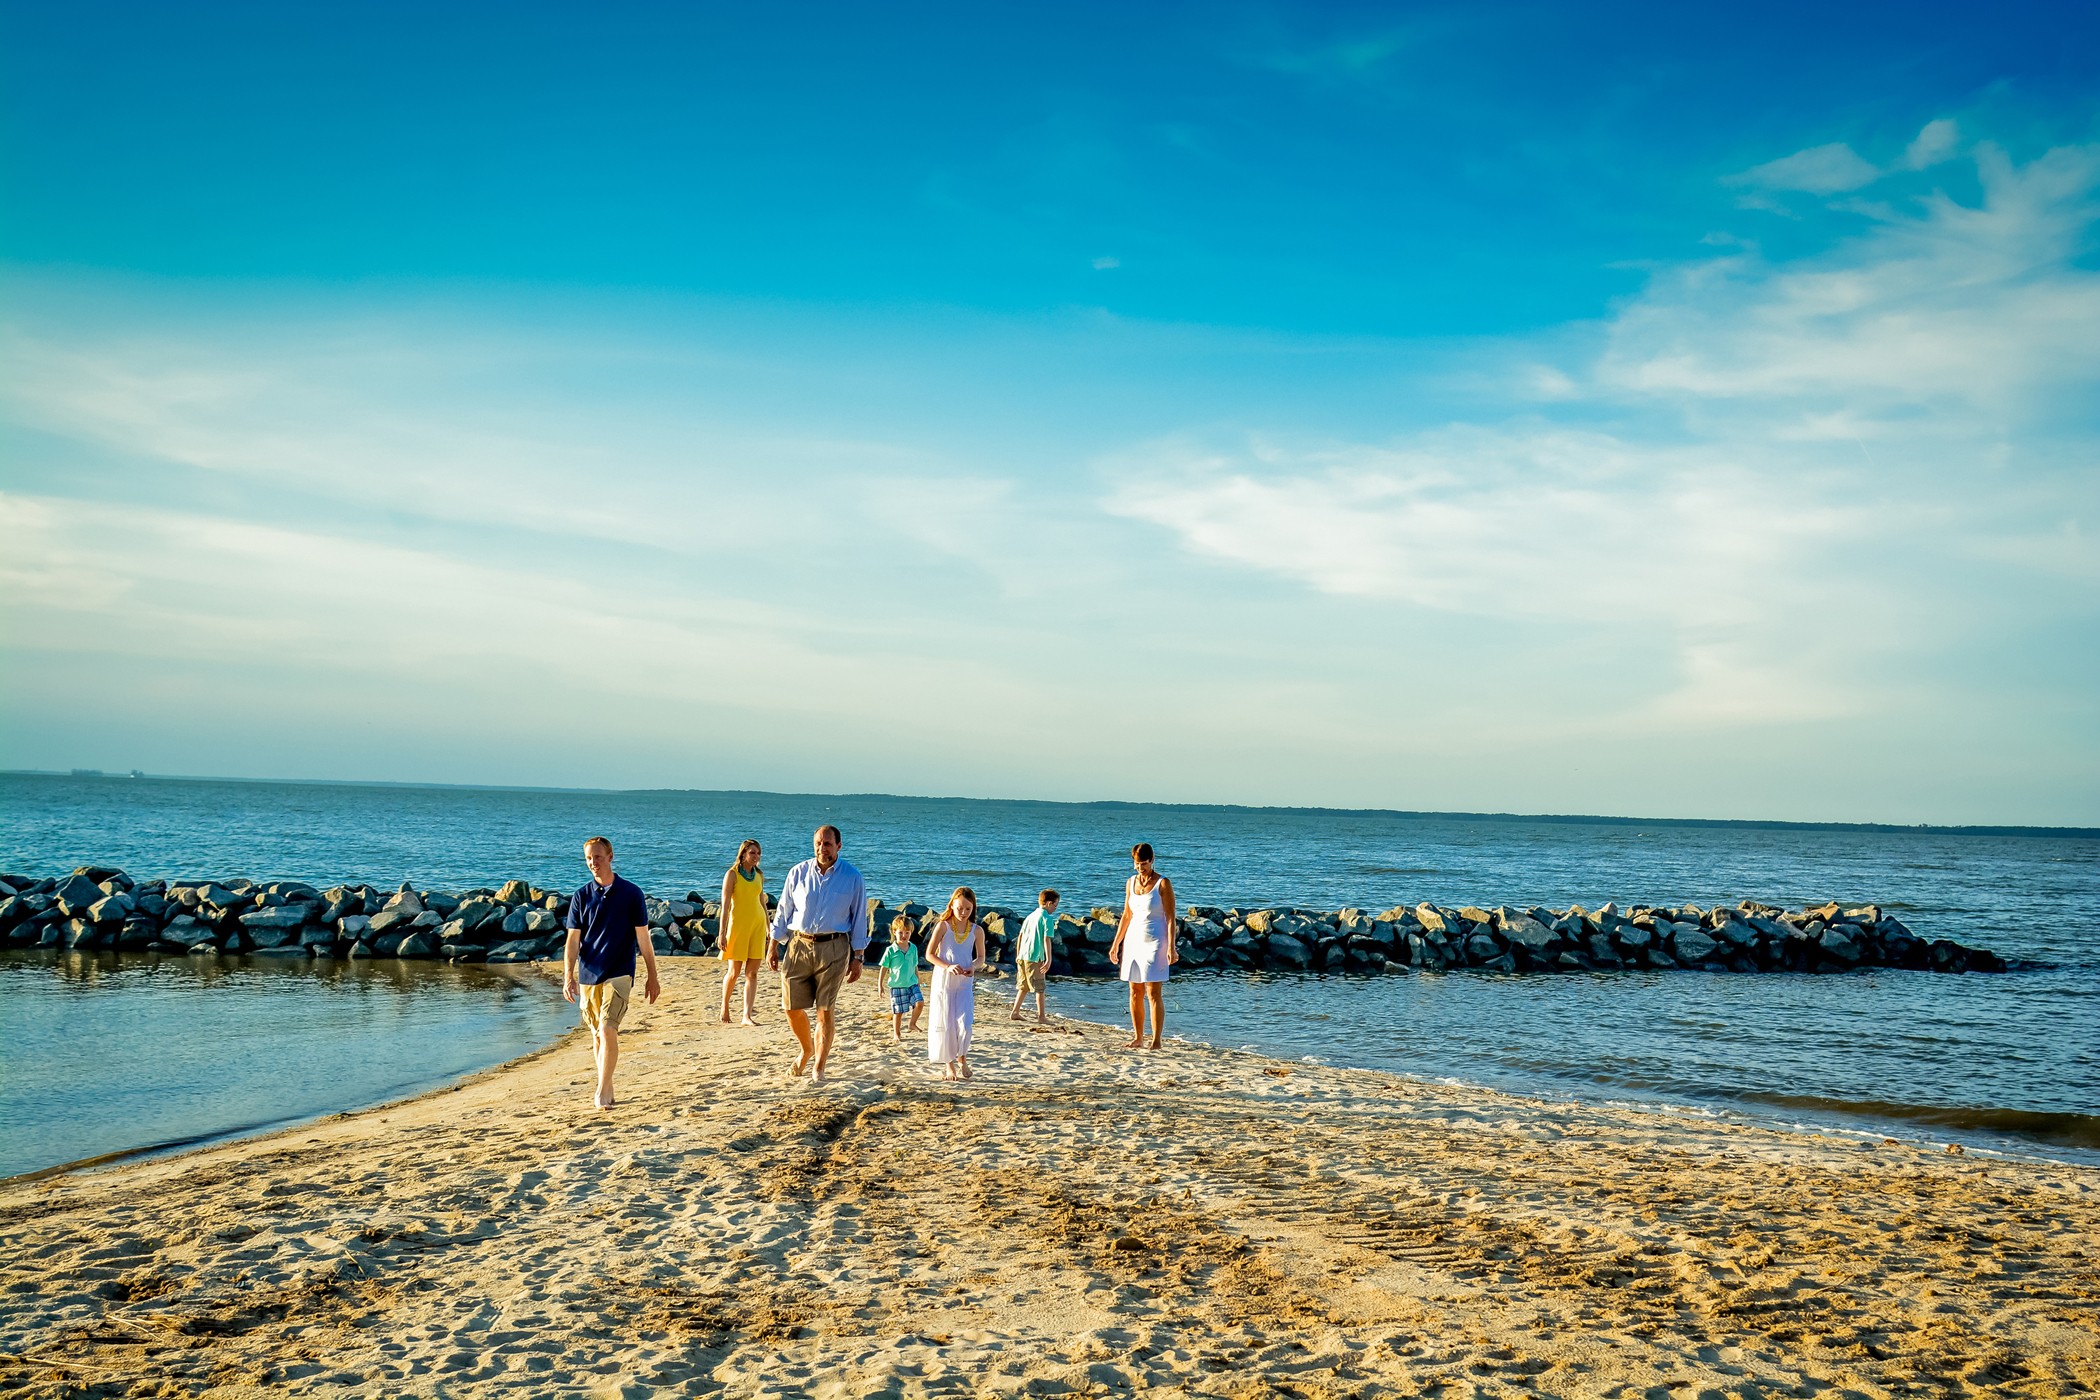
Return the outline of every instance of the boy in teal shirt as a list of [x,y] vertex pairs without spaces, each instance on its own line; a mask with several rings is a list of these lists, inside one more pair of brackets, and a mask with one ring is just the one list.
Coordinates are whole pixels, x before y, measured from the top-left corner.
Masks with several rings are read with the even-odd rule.
[[889,929],[891,941],[879,964],[891,1004],[893,1021],[893,1040],[901,1043],[905,1013],[910,1013],[910,1030],[918,1031],[923,1010],[923,997],[919,981],[920,956],[912,940],[912,927],[909,919],[901,914],[892,919]]
[[1009,1019],[1020,1019],[1023,1000],[1032,992],[1035,997],[1038,1023],[1047,1023],[1045,992],[1050,955],[1050,938],[1055,928],[1059,893],[1051,888],[1040,891],[1038,908],[1030,913],[1024,921],[1016,943],[1016,996]]

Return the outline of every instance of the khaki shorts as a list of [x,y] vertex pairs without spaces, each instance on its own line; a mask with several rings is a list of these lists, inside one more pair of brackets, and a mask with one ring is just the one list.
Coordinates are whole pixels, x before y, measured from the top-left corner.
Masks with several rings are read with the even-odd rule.
[[1017,996],[1044,992],[1046,984],[1048,961],[1022,961],[1016,963]]
[[580,1004],[583,1022],[595,1032],[607,1027],[617,1030],[629,1006],[633,983],[633,976],[620,976],[601,983],[583,985],[580,989]]
[[849,936],[838,936],[819,943],[797,932],[792,935],[782,958],[783,1004],[787,1010],[831,1009],[847,975],[851,950]]

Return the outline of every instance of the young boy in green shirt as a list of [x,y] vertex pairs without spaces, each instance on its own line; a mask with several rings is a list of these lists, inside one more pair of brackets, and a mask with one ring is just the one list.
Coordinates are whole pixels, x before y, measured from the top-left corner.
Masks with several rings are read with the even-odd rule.
[[924,1003],[919,981],[920,956],[912,941],[912,927],[909,919],[901,914],[892,919],[889,928],[891,942],[880,963],[884,985],[889,994],[893,1023],[893,1040],[901,1043],[905,1013],[910,1013],[910,1030],[919,1030]]
[[1030,913],[1024,921],[1016,943],[1016,995],[1009,1019],[1020,1019],[1024,999],[1031,993],[1036,997],[1037,1022],[1046,1024],[1045,989],[1050,958],[1050,938],[1055,929],[1059,896],[1053,888],[1040,891],[1038,908]]

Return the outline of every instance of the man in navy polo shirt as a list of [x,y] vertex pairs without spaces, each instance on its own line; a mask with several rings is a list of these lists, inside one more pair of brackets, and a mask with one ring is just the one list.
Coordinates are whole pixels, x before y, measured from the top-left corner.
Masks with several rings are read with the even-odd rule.
[[569,902],[564,965],[564,996],[580,1004],[583,1022],[591,1029],[598,1074],[594,1104],[602,1110],[614,1107],[613,1077],[618,1058],[618,1028],[629,1004],[638,948],[646,965],[645,999],[652,1005],[659,997],[660,985],[644,895],[637,886],[613,873],[613,845],[607,837],[593,836],[585,845],[585,858],[593,876]]

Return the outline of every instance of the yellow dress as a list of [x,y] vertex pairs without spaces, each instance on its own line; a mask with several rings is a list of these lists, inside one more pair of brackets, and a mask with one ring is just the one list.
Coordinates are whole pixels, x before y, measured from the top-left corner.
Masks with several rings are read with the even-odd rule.
[[720,937],[720,957],[726,961],[743,961],[760,959],[766,956],[769,921],[765,901],[762,875],[746,877],[739,867],[731,872],[729,902],[719,918]]

